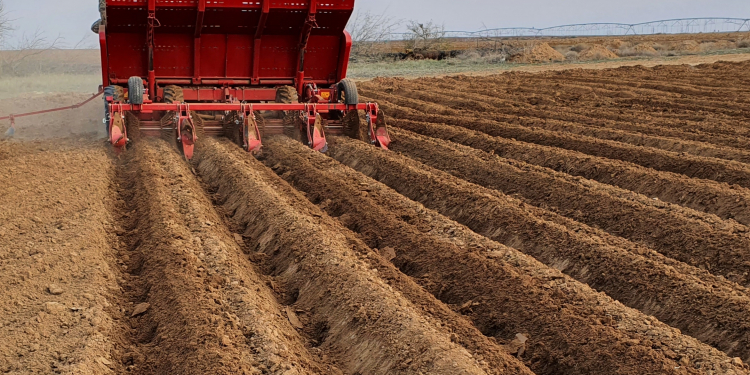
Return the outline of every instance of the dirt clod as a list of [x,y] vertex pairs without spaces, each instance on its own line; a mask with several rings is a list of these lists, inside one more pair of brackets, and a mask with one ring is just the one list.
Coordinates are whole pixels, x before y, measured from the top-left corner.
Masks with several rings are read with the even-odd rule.
[[52,295],[60,295],[64,293],[64,289],[59,286],[56,284],[50,284],[47,288],[48,293]]
[[131,318],[136,317],[145,313],[149,310],[151,306],[150,303],[141,303],[137,305],[136,305],[131,314]]

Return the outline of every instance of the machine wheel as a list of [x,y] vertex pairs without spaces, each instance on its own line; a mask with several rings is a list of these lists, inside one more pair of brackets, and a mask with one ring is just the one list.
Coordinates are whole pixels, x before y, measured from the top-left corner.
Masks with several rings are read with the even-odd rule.
[[163,100],[165,103],[169,103],[184,102],[184,96],[182,87],[172,85],[164,88],[164,95]]
[[[278,111],[277,118],[282,119],[283,120],[284,134],[298,141],[303,142],[302,133],[299,128],[297,112],[295,111]],[[299,97],[295,88],[291,86],[282,86],[277,88],[275,102],[286,104],[298,103]]]
[[93,33],[98,34],[99,34],[100,28],[102,22],[101,18],[94,23],[92,24],[91,29]]
[[337,84],[338,102],[343,103],[349,105],[354,105],[359,104],[359,99],[357,87],[355,82],[348,78],[346,78]]
[[298,102],[298,94],[295,88],[291,86],[282,86],[277,88],[276,93],[276,103],[282,103],[289,104]]
[[[281,103],[285,104],[298,103],[298,94],[295,88],[291,86],[283,86],[277,88],[276,92],[276,96],[275,103]],[[277,111],[276,118],[283,119],[287,115],[286,111]]]
[[138,105],[143,104],[144,100],[144,89],[143,80],[139,77],[133,76],[128,81],[128,95],[130,103]]

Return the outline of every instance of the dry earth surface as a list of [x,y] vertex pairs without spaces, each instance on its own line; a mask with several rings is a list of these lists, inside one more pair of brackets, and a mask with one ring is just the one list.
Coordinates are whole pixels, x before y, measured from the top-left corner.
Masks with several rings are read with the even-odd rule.
[[[0,372],[8,374],[674,374],[750,374],[750,210],[750,89],[749,62],[723,62],[714,64],[509,73],[481,77],[459,76],[417,79],[383,78],[359,84],[361,96],[380,103],[392,128],[393,148],[388,152],[348,138],[332,138],[328,154],[317,153],[286,137],[267,138],[263,155],[253,158],[225,139],[204,139],[190,164],[164,139],[143,139],[118,158],[100,139],[99,100],[76,112],[19,121],[16,139],[0,140],[0,285],[6,292],[0,302]],[[39,94],[37,102],[53,105],[86,98]],[[3,111],[27,110],[25,98],[0,101]]]

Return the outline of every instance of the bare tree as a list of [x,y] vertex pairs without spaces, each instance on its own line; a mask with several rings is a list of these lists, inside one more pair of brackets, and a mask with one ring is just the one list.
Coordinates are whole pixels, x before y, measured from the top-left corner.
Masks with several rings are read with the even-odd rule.
[[11,20],[9,20],[7,12],[5,9],[5,5],[3,0],[0,0],[0,41],[4,40],[7,35],[12,29]]
[[429,50],[437,48],[440,45],[444,43],[446,33],[444,25],[434,23],[432,20],[427,23],[422,23],[412,20],[407,23],[408,34],[406,38],[407,44],[407,49],[414,51],[419,50]]
[[16,42],[10,43],[6,43],[6,51],[1,55],[0,68],[0,73],[4,74],[17,75],[20,73],[20,69],[32,58],[50,50],[59,49],[62,45],[64,41],[62,37],[58,36],[54,39],[48,39],[41,30],[37,29],[33,34],[23,34]]
[[353,45],[353,53],[356,55],[365,55],[371,53],[371,46],[388,41],[390,37],[404,21],[393,19],[384,12],[381,14],[375,14],[367,11],[365,12],[358,12],[350,21],[347,28],[352,37]]

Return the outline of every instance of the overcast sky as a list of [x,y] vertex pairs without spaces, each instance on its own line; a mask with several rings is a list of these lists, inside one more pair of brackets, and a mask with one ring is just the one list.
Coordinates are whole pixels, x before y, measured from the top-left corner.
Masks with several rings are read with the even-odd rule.
[[[385,12],[397,19],[424,21],[433,21],[445,24],[447,30],[475,31],[483,28],[506,27],[546,27],[573,23],[606,22],[632,23],[674,18],[699,17],[727,17],[750,18],[750,0],[524,0],[520,1],[484,0],[357,0],[358,9],[380,13]],[[96,37],[90,31],[90,26],[98,17],[98,0],[4,0],[6,9],[16,21],[16,38],[22,33],[32,33],[38,29],[44,31],[49,38],[61,35],[68,46],[73,46],[83,39],[82,46],[97,47]]]

